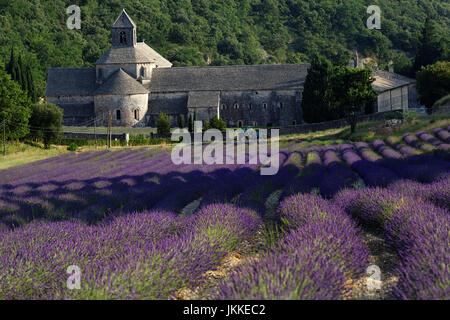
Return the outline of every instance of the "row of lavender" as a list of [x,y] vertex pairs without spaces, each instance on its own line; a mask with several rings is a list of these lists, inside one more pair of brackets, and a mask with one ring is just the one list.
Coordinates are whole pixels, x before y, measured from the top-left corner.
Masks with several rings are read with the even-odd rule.
[[[340,209],[315,196],[308,195],[304,196],[299,195],[286,200],[280,209],[280,213],[292,232],[272,254],[267,256],[267,261],[261,265],[253,266],[254,273],[249,273],[251,279],[261,281],[258,269],[266,270],[271,277],[267,281],[272,284],[268,290],[263,281],[260,287],[255,286],[269,295],[260,297],[275,297],[282,291],[278,297],[303,298],[340,298],[345,291],[344,285],[347,280],[358,276],[363,270],[366,249],[362,244],[358,231],[343,211],[350,212],[345,205]],[[283,189],[283,199],[291,194],[301,192],[307,193],[317,188],[322,194],[330,187],[328,198],[341,189],[352,186],[360,178],[351,169],[359,173],[369,185],[385,185],[401,179],[400,175],[386,167],[390,165],[378,161],[382,159],[365,144],[353,145],[333,146],[321,149],[317,148],[300,152],[282,153],[282,162],[286,164],[281,169],[278,175],[273,177],[261,177],[249,168],[218,168],[235,174],[225,174],[221,179],[203,180],[198,177],[203,177],[205,172],[197,171],[192,172],[193,166],[177,167],[176,177],[168,187],[162,188],[160,184],[152,190],[156,193],[155,198],[168,196],[172,197],[172,201],[166,201],[166,206],[180,198],[184,199],[174,207],[188,203],[202,193],[207,195],[203,200],[203,205],[217,201],[228,202],[238,194],[238,202],[240,206],[253,208],[260,213],[264,214],[264,208],[261,204],[270,193],[277,189]],[[159,285],[152,285],[153,291],[146,287],[140,287],[143,277],[138,281],[124,269],[117,268],[118,274],[113,272],[113,268],[109,268],[105,261],[115,266],[123,261],[119,259],[124,256],[130,259],[125,253],[132,252],[136,255],[137,251],[126,251],[118,244],[124,241],[122,237],[117,242],[111,241],[119,249],[118,253],[111,247],[110,252],[101,251],[101,247],[110,248],[104,244],[110,239],[101,242],[98,248],[87,245],[97,238],[102,239],[102,231],[106,235],[114,233],[109,229],[100,229],[105,226],[95,227],[89,227],[76,223],[72,224],[68,223],[69,227],[61,231],[64,236],[56,236],[52,235],[41,242],[33,238],[34,234],[39,234],[39,229],[34,230],[32,226],[12,232],[4,232],[14,240],[6,243],[9,244],[0,251],[11,257],[19,257],[23,256],[21,273],[12,275],[8,278],[2,278],[6,287],[21,277],[28,280],[17,284],[18,291],[35,292],[26,286],[31,283],[26,275],[30,276],[34,279],[47,279],[51,273],[38,262],[45,261],[47,251],[54,256],[58,256],[57,252],[50,250],[44,246],[51,241],[59,243],[69,235],[72,227],[74,232],[68,239],[72,245],[81,244],[81,252],[87,254],[83,267],[88,270],[87,274],[96,274],[88,279],[88,291],[83,291],[82,297],[138,297],[151,298],[166,297],[168,292],[159,296],[155,294],[143,295],[134,293],[146,291],[152,292],[163,289],[155,289]],[[128,200],[130,196],[127,192],[131,189],[135,192],[141,185],[134,180],[139,175],[134,172],[149,170],[144,166],[135,169],[125,165],[116,169],[112,168],[106,174],[99,171],[98,164],[101,158],[88,158],[87,162],[92,161],[92,170],[85,173],[87,177],[97,174],[102,178],[106,175],[113,177],[118,176],[121,180],[134,179],[130,182],[131,187],[119,190],[113,189],[113,199],[120,196],[121,191]],[[412,189],[416,192],[420,191],[426,201],[431,201],[448,209],[448,184],[448,180],[444,180],[440,185],[425,186],[408,182],[397,184],[397,188]],[[167,265],[176,260],[166,260],[166,254],[178,257],[182,252],[175,250],[168,250],[165,242],[159,246],[159,240],[152,241],[144,237],[148,242],[138,244],[138,248],[166,248],[162,255],[157,251],[151,251],[151,254],[155,253],[157,258],[150,258],[146,253],[134,260],[133,268],[138,268],[141,260],[148,261],[152,259]],[[437,178],[448,171],[448,163],[433,156],[426,156],[425,160],[419,157],[413,158],[396,157],[391,155],[391,159],[402,161],[408,160],[411,166],[422,165],[426,161],[433,166],[433,170],[438,170]],[[27,246],[22,243],[16,244],[22,238],[27,237],[19,234],[28,228],[32,231],[28,232],[32,238],[29,243],[36,244],[41,251],[26,247],[31,252],[41,252],[44,256],[38,256],[35,261],[31,256],[27,256],[24,248],[19,254],[15,251],[8,251],[15,246]],[[153,171],[158,169],[158,162],[163,170],[173,171],[173,168],[167,168],[167,156],[152,155],[150,165]],[[246,289],[231,286],[223,289],[221,297],[246,297]],[[162,281],[175,284],[166,288],[173,288],[186,285],[190,286],[195,283],[182,282],[177,278],[169,278]],[[396,151],[378,142],[374,142],[372,146],[379,152],[389,152]],[[281,270],[298,270],[293,273],[291,278],[287,278],[281,273],[272,272],[276,266],[281,266]],[[292,285],[303,279],[304,286],[297,286],[293,289],[289,286],[281,288],[280,279],[285,280]],[[17,182],[5,185],[6,195],[17,186],[21,187],[20,177],[16,177]],[[63,176],[59,181],[53,176],[50,184],[79,182]],[[141,272],[150,272],[157,269],[158,264],[145,264]],[[182,185],[183,180],[198,182],[191,188],[176,188]],[[39,175],[28,177],[37,187],[41,187]],[[61,244],[58,248],[62,248],[63,256],[71,255],[67,245]],[[4,265],[10,271],[15,259],[8,260],[4,258]],[[94,283],[100,283],[113,291],[95,289]],[[40,294],[54,287],[54,283],[48,284],[44,282],[43,289]],[[343,252],[336,249],[330,239],[337,240]],[[311,278],[316,279],[317,286],[312,286],[306,282]],[[61,167],[58,174],[62,175],[67,171],[68,167]],[[317,211],[305,211],[304,207],[321,208]],[[7,297],[22,296],[15,291],[7,295]],[[57,224],[46,228],[46,224],[41,224],[45,230],[54,229]],[[32,272],[29,268],[30,261],[32,266],[37,266],[37,271]],[[174,232],[180,235],[186,234],[175,227]],[[126,249],[131,249],[135,244],[125,243]],[[319,271],[320,269],[328,270],[330,277]],[[94,269],[89,269],[90,261],[98,261],[94,263]],[[246,284],[236,275],[236,283]],[[128,170],[133,173],[129,177],[122,174]],[[148,179],[161,179],[159,175],[153,175]],[[129,237],[136,241],[142,234]],[[92,235],[89,239],[84,241],[83,235]],[[122,287],[125,282],[133,284],[129,287]],[[51,297],[67,297],[57,293]],[[181,259],[183,268],[187,266],[185,260]],[[239,169],[245,169],[246,175],[242,175]],[[214,266],[205,262],[206,269]],[[207,270],[197,266],[200,273]],[[335,266],[336,261],[344,261],[339,263],[339,268]],[[345,160],[346,164],[340,161],[339,155]],[[207,233],[214,238],[216,233]],[[200,279],[198,274],[191,279]],[[208,242],[200,242],[204,244],[208,249]],[[35,293],[25,297],[36,297]],[[333,177],[333,183],[326,182]],[[197,257],[190,251],[189,256]],[[437,243],[432,243],[431,247],[436,247]],[[50,269],[58,266],[50,264]],[[448,234],[448,226],[444,222],[443,226],[447,228]],[[180,175],[185,169],[186,175]],[[206,175],[211,173],[206,168]],[[136,203],[129,208],[136,208]],[[184,248],[182,241],[179,248]],[[203,250],[201,245],[196,250]],[[193,193],[189,193],[190,189],[194,189]],[[129,223],[130,227],[137,224]],[[179,272],[184,276],[188,273]],[[121,154],[125,159],[127,154]],[[316,251],[321,254],[311,254]],[[315,220],[314,216],[321,216]],[[347,227],[340,229],[340,225]],[[165,233],[172,234],[165,229]],[[300,278],[303,274],[307,278]],[[101,274],[100,281],[97,275]],[[259,291],[250,291],[254,294]],[[197,194],[195,190],[202,191]],[[143,165],[141,160],[138,165]],[[179,268],[173,267],[178,272]],[[311,237],[305,236],[311,233]],[[105,252],[106,258],[102,256]],[[131,266],[128,271],[133,270]],[[70,165],[75,166],[76,162]],[[113,220],[112,225],[117,221]],[[440,192],[435,190],[445,190]],[[215,183],[219,181],[224,183]]]
[[[128,215],[116,218],[110,223],[94,226],[74,222],[32,223],[22,228],[11,231],[0,232],[0,299],[170,299],[180,288],[197,286],[206,271],[214,269],[228,253],[234,249],[236,245],[253,234],[260,224],[260,218],[255,213],[229,205],[212,205],[204,208],[192,216],[185,218],[166,212],[154,212]],[[74,289],[67,270],[71,266],[76,266],[81,271],[79,289]]]
[[262,258],[240,268],[228,279],[220,285],[218,295],[214,298],[223,299],[284,299],[341,299],[348,290],[346,284],[349,280],[359,278],[363,273],[368,261],[368,249],[363,241],[359,230],[351,219],[337,207],[326,200],[316,195],[306,194],[297,194],[286,199],[280,204],[279,215],[287,230],[286,235]]
[[334,200],[345,212],[352,215],[361,223],[380,228],[384,231],[387,242],[396,250],[400,261],[395,270],[399,280],[393,290],[393,295],[400,299],[450,299],[450,253],[449,249],[450,215],[449,207],[450,193],[450,178],[431,185],[423,185],[409,181],[405,181],[392,185],[389,189],[374,188],[363,190],[345,190],[338,194]]
[[166,152],[143,152],[139,150],[128,151],[88,153],[71,157],[60,157],[43,161],[34,165],[12,170],[6,170],[0,174],[0,180],[9,182],[0,186],[0,230],[2,223],[8,227],[16,227],[37,219],[62,221],[74,219],[95,223],[107,217],[138,211],[157,209],[178,212],[190,202],[206,194],[210,204],[218,190],[234,181],[240,181],[241,189],[251,182],[249,177],[254,175],[257,165],[216,165],[212,166],[186,165],[175,166]]
[[[282,198],[300,192],[309,192],[316,189],[326,198],[330,198],[341,189],[359,185],[385,186],[400,178],[411,178],[421,182],[432,182],[448,170],[448,163],[432,156],[415,155],[419,151],[396,142],[394,150],[380,141],[374,141],[373,146],[385,159],[368,150],[368,146],[364,144],[334,146],[282,153],[280,163],[287,162],[275,177],[262,177],[255,173],[256,166],[200,166],[190,165],[174,166],[165,152],[135,150],[131,151],[87,153],[72,157],[62,156],[46,160],[34,165],[23,166],[18,170],[5,170],[0,175],[0,181],[6,182],[0,186],[0,223],[9,227],[19,226],[35,219],[45,219],[61,221],[74,218],[90,222],[95,222],[116,214],[153,209],[161,209],[178,212],[189,202],[203,197],[202,206],[213,202],[228,202],[239,195],[238,204],[264,213],[264,201],[274,190],[283,189]],[[441,129],[434,132],[439,138],[448,139],[448,131]],[[441,147],[445,144],[433,141]],[[408,141],[409,134],[403,138]],[[340,162],[340,156],[346,163]]]
[[[448,236],[449,232],[450,182],[448,175],[450,167],[448,162],[432,155],[422,155],[421,151],[434,151],[411,135],[405,135],[403,140],[410,145],[413,140],[420,150],[392,140],[390,146],[379,140],[371,144],[361,143],[303,150],[298,154],[303,155],[306,168],[287,180],[283,193],[284,197],[295,194],[282,202],[278,210],[279,218],[286,226],[288,232],[276,247],[261,259],[241,268],[222,284],[216,297],[222,299],[341,299],[349,289],[345,284],[361,275],[367,262],[367,251],[355,223],[369,224],[383,229],[388,242],[398,253],[400,260],[397,270],[399,280],[392,293],[396,297],[402,299],[450,299],[450,276],[448,268],[450,258]],[[419,137],[447,151],[447,145],[425,133],[419,133]],[[369,186],[390,188],[367,188],[360,190],[353,188],[358,181],[357,172]],[[434,132],[440,138],[448,141],[450,134],[445,130],[439,129]],[[331,200],[327,201],[315,195],[305,194],[317,188],[321,194]],[[419,182],[436,182],[431,184],[423,184]],[[280,176],[281,181],[286,181],[286,177]],[[355,217],[354,222],[348,217]],[[345,162],[340,161],[339,154]]]
[[388,188],[346,189],[337,194],[332,200],[326,200],[316,195],[308,194],[299,194],[289,197],[282,202],[278,210],[279,217],[287,232],[276,246],[260,259],[240,268],[219,287],[218,299],[342,299],[351,288],[346,285],[361,276],[367,266],[369,250],[364,243],[356,223],[383,229],[387,242],[397,251],[400,261],[396,268],[396,273],[399,278],[397,284],[393,289],[392,295],[400,299],[450,299],[450,257],[448,236],[450,231],[450,178],[447,179],[428,185],[408,180],[399,181]]

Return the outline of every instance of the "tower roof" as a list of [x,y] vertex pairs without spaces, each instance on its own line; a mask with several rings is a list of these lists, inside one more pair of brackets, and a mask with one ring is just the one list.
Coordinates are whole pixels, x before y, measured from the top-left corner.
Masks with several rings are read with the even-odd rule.
[[112,28],[136,28],[136,25],[126,12],[124,8],[121,13],[116,20],[112,26]]
[[126,73],[123,69],[120,69],[115,72],[107,79],[105,83],[100,86],[94,93],[94,95],[122,95],[145,94],[150,92],[145,88],[141,84]]

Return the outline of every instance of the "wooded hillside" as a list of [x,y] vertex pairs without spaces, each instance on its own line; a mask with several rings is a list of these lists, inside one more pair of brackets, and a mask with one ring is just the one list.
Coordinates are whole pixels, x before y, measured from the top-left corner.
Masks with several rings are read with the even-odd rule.
[[[4,62],[8,61],[12,45],[24,55],[23,59],[30,64],[38,86],[38,91],[42,96],[45,86],[45,75],[50,66],[80,67],[91,66],[110,46],[110,27],[122,8],[126,9],[138,26],[138,42],[143,40],[170,60],[175,66],[277,63],[292,63],[308,61],[313,54],[321,53],[337,64],[346,64],[352,55],[352,50],[356,49],[364,55],[374,57],[383,66],[395,55],[394,49],[405,52],[412,57],[415,53],[419,37],[427,14],[431,16],[443,47],[448,47],[450,28],[450,6],[447,1],[427,0],[373,0],[369,1],[359,0],[207,0],[60,0],[45,1],[41,0],[0,0],[0,55]],[[81,30],[69,30],[66,26],[67,15],[66,8],[74,3],[81,7],[82,21]],[[368,17],[367,7],[373,4],[379,5],[382,11],[382,30],[368,30],[365,25]]]

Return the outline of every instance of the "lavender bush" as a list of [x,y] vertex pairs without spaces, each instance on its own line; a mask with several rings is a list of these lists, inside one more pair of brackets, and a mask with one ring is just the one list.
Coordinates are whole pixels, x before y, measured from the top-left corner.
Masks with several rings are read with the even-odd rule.
[[316,195],[297,194],[283,201],[279,209],[280,217],[291,232],[286,235],[279,245],[274,248],[262,259],[239,269],[220,286],[217,298],[224,299],[340,299],[345,292],[345,281],[351,278],[360,276],[368,260],[368,251],[361,238],[360,233],[350,218],[328,202]]
[[[255,231],[260,222],[256,214],[228,205],[216,205],[205,208],[194,216],[184,219],[169,213],[153,212],[146,214],[138,214],[117,218],[110,223],[92,227],[81,223],[62,222],[58,223],[33,223],[17,230],[0,233],[0,266],[4,272],[0,276],[0,298],[9,299],[166,299],[178,289],[196,285],[204,273],[218,265],[223,257],[241,241]],[[77,265],[82,269],[81,290],[69,290],[66,286],[67,277],[66,268],[70,265]]]
[[396,270],[399,275],[399,282],[392,292],[396,297],[404,299],[450,299],[449,284],[450,275],[448,268],[450,257],[448,250],[448,236],[450,228],[449,213],[448,208],[439,208],[413,195],[402,194],[386,189],[369,189],[364,191],[348,190],[339,193],[336,197],[336,203],[347,212],[364,222],[382,228],[386,234],[386,239],[391,246],[396,249],[400,259],[400,263]]

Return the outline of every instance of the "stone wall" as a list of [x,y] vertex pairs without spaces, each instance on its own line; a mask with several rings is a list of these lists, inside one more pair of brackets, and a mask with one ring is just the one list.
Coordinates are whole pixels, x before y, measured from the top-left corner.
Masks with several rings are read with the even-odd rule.
[[[95,102],[95,113],[97,118],[100,119],[97,123],[98,126],[108,126],[108,112],[112,112],[112,125],[115,126],[127,127],[142,126],[142,127],[147,125],[145,117],[148,110],[148,94],[139,94],[137,95],[109,95],[95,96],[94,100]],[[138,119],[135,119],[135,110],[137,110]],[[120,111],[120,119],[118,119],[118,111]]]
[[194,114],[196,114],[197,121],[208,121],[218,114],[217,110],[217,106],[216,108],[211,107],[207,107],[201,108],[202,107],[198,108],[192,108],[188,110],[190,112],[188,113],[192,115],[192,118],[194,118]]
[[47,96],[47,102],[55,104],[60,107],[63,111],[63,125],[68,126],[75,126],[82,125],[94,119],[94,96]]
[[220,99],[220,116],[226,122],[228,126],[251,126],[255,127],[276,126],[285,126],[302,123],[301,100],[301,92],[297,91],[261,91],[245,92],[238,91],[234,92],[222,92]]
[[159,115],[159,111],[161,111],[169,116],[169,120],[172,127],[178,127],[178,119],[179,115],[182,115],[185,126],[188,120],[187,115],[188,111],[187,107],[187,103],[188,97],[186,92],[170,93],[153,93],[153,92],[149,94],[148,107],[148,111],[146,115],[146,120],[147,126],[156,127],[156,122]]

